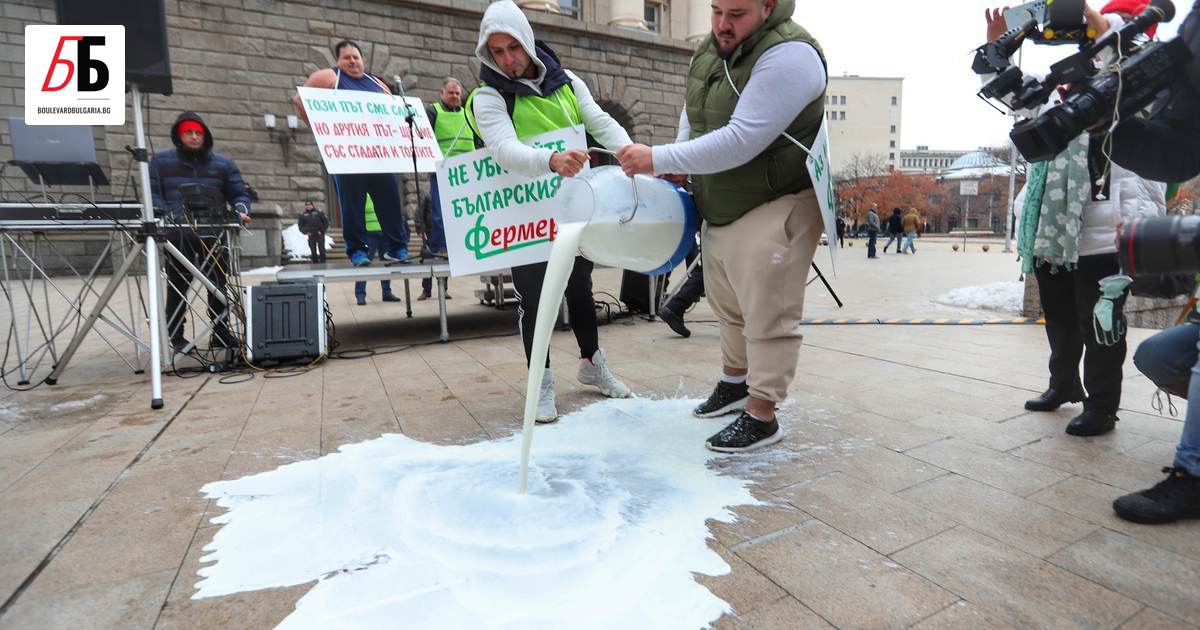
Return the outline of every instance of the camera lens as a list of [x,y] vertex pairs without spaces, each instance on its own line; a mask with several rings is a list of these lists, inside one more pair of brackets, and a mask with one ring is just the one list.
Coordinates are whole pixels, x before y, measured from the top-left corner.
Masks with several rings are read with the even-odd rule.
[[1126,225],[1120,241],[1120,260],[1125,271],[1131,275],[1162,275],[1200,271],[1200,216],[1173,215],[1165,217],[1139,218]]

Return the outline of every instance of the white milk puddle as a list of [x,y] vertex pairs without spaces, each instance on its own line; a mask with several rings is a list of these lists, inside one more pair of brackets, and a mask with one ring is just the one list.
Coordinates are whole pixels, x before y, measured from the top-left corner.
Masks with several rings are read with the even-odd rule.
[[760,503],[748,492],[749,481],[717,474],[706,465],[714,455],[702,443],[728,419],[697,420],[689,414],[696,401],[629,399],[599,402],[538,430],[538,446],[530,463],[528,495],[516,493],[520,436],[462,446],[436,446],[394,434],[342,448],[339,452],[245,478],[206,485],[202,491],[229,511],[213,521],[224,525],[206,550],[196,599],[317,581],[280,628],[410,627],[415,628],[693,628],[705,626],[730,608],[693,579],[692,573],[726,574],[730,567],[706,545],[706,519],[732,522],[731,506]]

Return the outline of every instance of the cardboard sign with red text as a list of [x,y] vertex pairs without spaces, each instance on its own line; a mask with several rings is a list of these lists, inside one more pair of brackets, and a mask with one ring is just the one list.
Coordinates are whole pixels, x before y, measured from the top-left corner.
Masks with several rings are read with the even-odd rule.
[[[417,157],[416,171],[433,173],[442,157],[441,151],[420,99],[354,90],[337,90],[299,86],[298,91],[325,166],[330,174],[383,173],[412,173],[414,150]],[[413,134],[406,119],[410,112],[413,116]]]
[[[552,173],[533,179],[507,172],[496,163],[487,148],[447,158],[437,172],[440,203],[447,241],[451,274],[455,276],[474,274],[549,260],[553,240],[557,234],[560,208],[555,196],[561,191],[562,177]],[[525,144],[561,151],[586,148],[584,131],[582,125],[522,139]]]

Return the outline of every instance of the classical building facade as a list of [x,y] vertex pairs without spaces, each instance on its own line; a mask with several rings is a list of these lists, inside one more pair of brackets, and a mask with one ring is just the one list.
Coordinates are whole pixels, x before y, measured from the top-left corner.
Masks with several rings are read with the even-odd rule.
[[855,159],[862,160],[875,157],[884,169],[898,169],[900,164],[899,160],[902,132],[903,78],[846,76],[831,76],[828,83],[826,109],[830,132],[831,152],[835,173],[840,173]]
[[900,163],[898,169],[903,172],[913,174],[929,173],[935,174],[942,170],[950,167],[956,160],[971,152],[964,150],[931,150],[928,146],[920,145],[914,150],[901,150],[900,155]]
[[[475,84],[479,66],[474,54],[480,18],[488,3],[476,0],[165,0],[174,94],[149,96],[148,133],[155,149],[170,147],[169,129],[179,111],[192,110],[202,115],[213,131],[217,150],[233,157],[260,196],[251,233],[243,239],[251,264],[279,259],[279,227],[293,222],[307,198],[330,210],[336,203],[310,133],[302,125],[295,135],[285,164],[283,145],[273,141],[264,124],[264,114],[292,115],[291,96],[312,71],[332,65],[331,45],[344,37],[361,43],[369,72],[389,79],[401,76],[410,93],[428,102],[436,97],[444,76],[458,77],[468,88]],[[673,141],[683,100],[685,74],[695,42],[709,30],[708,3],[693,0],[521,0],[536,33],[558,51],[566,66],[586,80],[599,103],[627,128],[636,141],[653,144]],[[4,0],[0,12],[0,162],[12,159],[8,118],[23,116],[24,26],[55,23],[55,0]],[[127,113],[126,126],[94,128],[100,162],[114,183],[105,193],[131,198],[137,194],[126,146],[133,144],[132,113]],[[23,198],[34,189],[15,168],[4,171],[2,199]]]

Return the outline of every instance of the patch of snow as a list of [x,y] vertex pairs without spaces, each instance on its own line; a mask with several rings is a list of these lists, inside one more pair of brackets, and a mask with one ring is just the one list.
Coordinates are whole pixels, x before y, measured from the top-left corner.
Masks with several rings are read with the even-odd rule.
[[269,266],[265,267],[260,267],[247,271],[243,271],[241,275],[274,275],[284,268],[281,266]]
[[952,306],[999,311],[1012,314],[1018,314],[1022,311],[1024,294],[1024,283],[1016,281],[998,282],[980,286],[966,287],[954,289],[934,299],[936,303]]
[[[308,245],[308,237],[300,231],[297,224],[293,224],[281,231],[283,242],[284,256],[293,261],[310,261],[310,251]],[[325,237],[327,251],[333,248],[333,238],[327,234]]]
[[48,410],[52,412],[59,412],[83,409],[101,401],[105,400],[106,396],[101,393],[84,400],[76,400],[66,401],[52,405]]

